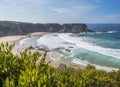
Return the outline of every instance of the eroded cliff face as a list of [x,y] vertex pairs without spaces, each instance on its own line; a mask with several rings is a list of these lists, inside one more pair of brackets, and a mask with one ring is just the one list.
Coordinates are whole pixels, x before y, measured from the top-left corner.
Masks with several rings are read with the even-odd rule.
[[85,24],[64,24],[62,25],[63,29],[63,32],[69,32],[73,33],[86,32],[88,31],[87,25]]
[[86,32],[90,30],[88,29],[86,24],[81,24],[77,23],[71,24],[65,24],[61,25],[56,23],[51,23],[43,24],[35,23],[37,24],[29,23],[18,22],[4,21],[0,21],[0,36],[13,35],[28,34],[28,33],[37,32],[51,32],[66,33],[73,33]]

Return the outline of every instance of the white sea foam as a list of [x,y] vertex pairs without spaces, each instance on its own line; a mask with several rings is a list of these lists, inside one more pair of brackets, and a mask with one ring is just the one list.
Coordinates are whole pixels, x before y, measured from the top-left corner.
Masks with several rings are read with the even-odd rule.
[[65,41],[57,36],[53,35],[46,35],[42,37],[40,37],[37,41],[38,45],[41,44],[46,46],[50,49],[60,48],[61,47],[65,47],[65,45],[61,43],[64,43]]
[[85,61],[75,58],[77,59],[72,59],[74,60],[70,61],[76,64],[82,65],[83,66],[87,66],[88,64],[92,65],[96,67],[96,69],[101,70],[105,70],[109,72],[115,70],[120,70],[116,68],[107,67],[105,66],[101,66],[94,64],[92,64],[84,60]]
[[117,33],[119,31],[107,31],[107,33]]
[[26,38],[22,40],[20,40],[19,45],[20,43],[19,47],[21,48],[23,48],[27,45],[26,41],[32,39],[30,38]]
[[117,33],[119,31],[112,30],[110,31],[97,31],[92,33],[95,34],[93,33],[97,34],[108,33]]
[[76,64],[82,65],[83,66],[87,66],[89,63],[86,61],[85,60],[83,61],[77,58],[75,60],[75,58],[70,61]]
[[100,46],[96,46],[92,45],[87,42],[85,42],[81,39],[83,38],[72,37],[68,34],[63,34],[65,33],[57,35],[62,39],[68,42],[75,44],[80,47],[91,51],[99,53],[103,55],[109,56],[120,59],[120,49],[114,49],[108,48],[104,48]]

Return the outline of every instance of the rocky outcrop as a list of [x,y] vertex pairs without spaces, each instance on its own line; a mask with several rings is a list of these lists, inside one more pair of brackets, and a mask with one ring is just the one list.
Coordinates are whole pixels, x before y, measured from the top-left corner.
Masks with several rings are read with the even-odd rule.
[[87,25],[85,24],[73,23],[75,24],[70,23],[72,24],[65,24],[61,25],[56,23],[49,23],[45,24],[35,23],[37,24],[30,23],[18,22],[4,21],[0,21],[0,36],[13,35],[26,34],[34,32],[54,32],[69,33],[74,33],[85,32],[90,31],[87,27]]
[[63,24],[62,27],[63,27],[62,32],[70,32],[74,33],[83,32],[87,32],[88,30],[87,25],[85,24]]

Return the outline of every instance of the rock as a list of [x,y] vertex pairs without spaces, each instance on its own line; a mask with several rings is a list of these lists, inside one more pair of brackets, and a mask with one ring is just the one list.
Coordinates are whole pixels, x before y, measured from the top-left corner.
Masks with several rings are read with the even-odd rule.
[[37,49],[40,50],[47,51],[48,50],[47,46],[43,45],[40,45],[40,48],[39,45]]
[[70,48],[74,48],[72,46],[68,46]]
[[68,49],[64,49],[68,52],[70,52],[72,51]]
[[63,30],[61,31],[66,32],[76,33],[83,32],[87,32],[88,30],[87,25],[85,24],[74,23],[72,24],[63,24],[62,27],[63,25]]
[[56,48],[53,50],[60,50],[60,48]]
[[46,23],[48,24],[43,24],[47,32],[59,32],[60,30],[61,28],[62,30],[62,26],[60,24],[54,23]]
[[64,70],[67,66],[66,65],[61,63],[59,66],[60,71],[61,70]]

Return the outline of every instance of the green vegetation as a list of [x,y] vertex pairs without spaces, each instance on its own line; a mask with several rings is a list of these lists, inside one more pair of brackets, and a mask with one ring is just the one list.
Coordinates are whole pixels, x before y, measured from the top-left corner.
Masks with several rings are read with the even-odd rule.
[[[0,86],[3,87],[120,87],[120,70],[118,71],[107,72],[102,70],[96,70],[94,66],[89,65],[85,68],[87,69],[80,69],[68,68],[68,67],[63,70],[57,69],[49,65],[49,62],[45,62],[46,52],[43,54],[38,53],[40,52],[31,52],[31,47],[27,49],[22,52],[21,51],[19,56],[13,54],[11,51],[14,46],[7,43],[5,44],[1,43],[0,46]],[[39,62],[37,61],[40,56],[41,58],[41,60]]]

